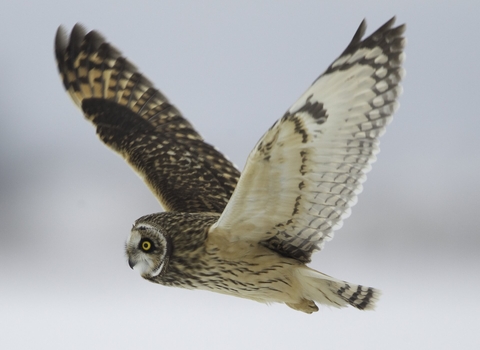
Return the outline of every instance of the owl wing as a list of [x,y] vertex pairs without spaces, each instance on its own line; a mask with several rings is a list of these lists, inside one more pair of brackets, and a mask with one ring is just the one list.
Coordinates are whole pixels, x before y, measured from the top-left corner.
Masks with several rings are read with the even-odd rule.
[[350,209],[356,202],[366,176],[379,151],[379,140],[398,105],[397,99],[401,92],[400,81],[405,73],[401,66],[404,57],[403,50],[406,41],[402,36],[405,29],[404,25],[392,28],[395,18],[393,18],[368,37],[362,40],[367,25],[364,20],[346,49],[285,114],[263,136],[250,154],[236,189],[220,218],[210,229],[210,234],[223,235],[232,241],[239,240],[256,241],[281,254],[308,263],[313,252],[322,248],[325,241],[331,239],[334,231],[340,228],[344,219],[350,215]]
[[98,33],[93,31],[86,34],[84,29],[77,23],[68,39],[62,27],[58,29],[55,42],[55,54],[61,78],[67,91],[77,106],[81,108],[86,118],[96,126],[97,134],[105,144],[124,158],[144,180],[159,200],[165,210],[183,212],[211,212],[222,213],[238,181],[240,173],[231,162],[213,147],[205,142],[196,130],[152,83],[139,72],[135,66],[126,59]]

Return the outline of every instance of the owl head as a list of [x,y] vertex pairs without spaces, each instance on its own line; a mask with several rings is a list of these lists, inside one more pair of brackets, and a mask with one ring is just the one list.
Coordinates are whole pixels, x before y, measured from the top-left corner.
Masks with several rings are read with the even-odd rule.
[[133,226],[126,243],[126,253],[128,260],[129,266],[133,269],[139,272],[141,276],[147,279],[153,278],[160,275],[168,263],[171,251],[171,246],[169,238],[163,228],[153,222],[146,222],[139,218]]

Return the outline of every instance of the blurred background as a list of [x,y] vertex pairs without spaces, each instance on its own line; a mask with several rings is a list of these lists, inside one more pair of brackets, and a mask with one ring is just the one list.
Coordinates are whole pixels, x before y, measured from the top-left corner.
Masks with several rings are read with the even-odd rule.
[[[480,349],[480,307],[477,299],[480,288],[479,184],[480,150],[478,104],[480,89],[480,3],[476,1],[224,1],[5,1],[0,2],[0,289],[0,343],[3,349],[106,349],[190,349],[322,348],[393,349]],[[322,307],[318,313],[306,315],[279,304],[266,305],[213,293],[168,288],[146,282],[127,266],[123,244],[135,218],[162,210],[150,192],[128,166],[97,139],[95,132],[67,96],[58,76],[53,53],[53,39],[58,26],[63,23],[68,30],[77,22],[101,32],[150,78],[198,129],[205,139],[228,155],[241,168],[257,140],[345,48],[363,18],[368,18],[368,35],[395,14],[398,24],[407,23],[406,76],[401,106],[381,143],[382,150],[351,217],[322,252],[316,254],[311,266],[335,277],[381,289],[383,294],[375,312],[361,312],[351,308],[340,310]]]

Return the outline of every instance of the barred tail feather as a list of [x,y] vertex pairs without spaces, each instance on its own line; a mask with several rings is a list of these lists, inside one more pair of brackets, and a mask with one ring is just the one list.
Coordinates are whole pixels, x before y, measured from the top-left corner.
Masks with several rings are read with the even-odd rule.
[[299,280],[302,285],[304,293],[304,298],[312,300],[318,303],[341,308],[350,305],[361,310],[373,310],[378,300],[381,293],[378,289],[353,284],[339,280],[314,270],[307,267],[298,270],[298,276]]

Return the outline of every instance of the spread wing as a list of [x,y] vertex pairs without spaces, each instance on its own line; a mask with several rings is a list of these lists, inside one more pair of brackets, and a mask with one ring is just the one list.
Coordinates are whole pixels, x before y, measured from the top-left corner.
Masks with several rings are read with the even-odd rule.
[[165,209],[169,211],[186,212],[211,212],[222,213],[238,181],[240,174],[233,164],[212,146],[206,143],[193,127],[168,100],[150,81],[137,71],[136,67],[126,59],[98,33],[94,31],[86,34],[83,28],[77,24],[68,39],[62,28],[58,29],[55,44],[55,52],[59,71],[65,88],[77,106],[81,108],[86,118],[96,126],[97,134],[105,144],[124,158],[145,181]]
[[404,25],[393,28],[394,17],[369,37],[361,40],[367,26],[363,21],[347,48],[284,115],[264,135],[250,154],[236,189],[227,206],[218,221],[210,230],[210,234],[226,235],[232,241],[241,239],[259,242],[280,254],[308,262],[313,252],[323,247],[324,241],[331,239],[334,231],[340,228],[344,219],[349,216],[351,208],[356,202],[366,176],[379,151],[379,140],[398,105],[397,99],[401,91],[400,81],[404,74],[401,64],[404,58],[403,49],[406,41],[402,36],[405,29]]

